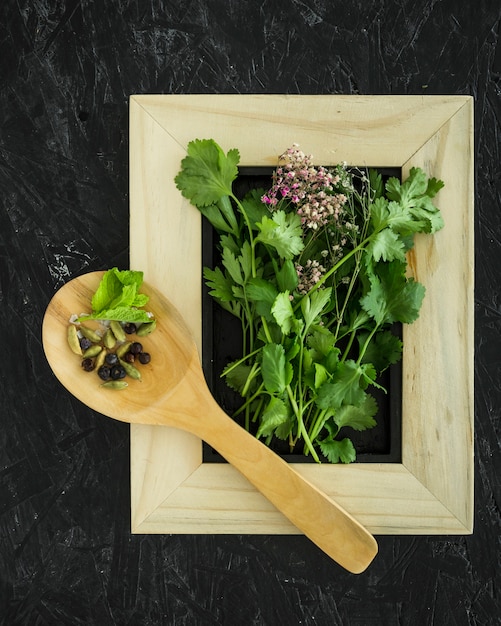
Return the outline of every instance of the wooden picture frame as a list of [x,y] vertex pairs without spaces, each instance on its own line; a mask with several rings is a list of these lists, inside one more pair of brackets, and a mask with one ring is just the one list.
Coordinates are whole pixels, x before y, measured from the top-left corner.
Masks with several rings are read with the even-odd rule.
[[[404,178],[414,165],[447,183],[435,199],[444,216],[445,228],[432,236],[419,236],[408,262],[414,276],[427,287],[420,319],[404,329],[402,425],[402,462],[341,465],[295,464],[297,470],[338,502],[374,534],[469,534],[473,528],[473,318],[474,243],[473,100],[468,96],[135,95],[130,100],[130,268],[144,270],[146,279],[166,294],[184,316],[200,349],[201,343],[201,222],[199,212],[183,198],[173,182],[191,139],[214,138],[224,149],[239,148],[242,166],[276,166],[277,157],[295,141],[317,164],[328,165],[347,160],[348,164],[401,168]],[[298,530],[227,463],[202,463],[202,442],[186,433],[167,427],[131,425],[131,527],[133,533],[297,534]]]

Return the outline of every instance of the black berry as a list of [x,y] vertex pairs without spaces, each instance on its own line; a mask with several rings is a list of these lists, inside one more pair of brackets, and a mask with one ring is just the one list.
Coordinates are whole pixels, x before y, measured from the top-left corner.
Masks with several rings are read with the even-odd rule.
[[150,362],[151,358],[150,354],[146,352],[141,352],[140,354],[139,352],[138,358],[141,364],[146,364]]
[[94,362],[92,358],[86,358],[84,359],[83,359],[81,364],[83,369],[88,372],[92,371],[94,368]]
[[93,345],[92,344],[91,340],[85,337],[83,337],[79,339],[79,343],[82,350],[84,351],[91,347]]
[[133,323],[128,323],[124,325],[124,329],[125,333],[129,334],[133,334],[136,332],[137,328],[135,324]]
[[118,356],[114,353],[108,353],[105,358],[105,361],[107,365],[113,366],[117,364],[119,359],[118,360]]
[[111,368],[110,373],[110,377],[114,380],[118,380],[123,378],[126,376],[126,372],[124,368],[120,365],[116,365]]
[[110,377],[110,368],[106,366],[101,366],[98,371],[98,374],[101,379],[107,381]]
[[129,350],[132,354],[138,354],[142,352],[143,348],[142,344],[138,342],[133,342],[130,347]]

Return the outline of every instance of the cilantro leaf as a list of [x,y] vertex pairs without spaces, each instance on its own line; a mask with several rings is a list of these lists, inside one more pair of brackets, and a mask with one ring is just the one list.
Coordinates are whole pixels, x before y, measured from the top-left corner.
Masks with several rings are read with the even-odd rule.
[[288,422],[289,419],[287,406],[284,401],[276,397],[272,396],[266,408],[261,416],[261,422],[257,432],[256,437],[267,436],[271,435],[276,428]]
[[329,287],[324,289],[318,289],[302,297],[300,304],[302,313],[305,321],[305,325],[307,329],[312,325],[330,302],[333,288]]
[[353,463],[356,459],[356,453],[352,442],[348,437],[340,441],[327,438],[318,442],[321,450],[325,457],[332,463],[336,463],[340,462],[345,463]]
[[269,209],[262,203],[261,198],[264,192],[262,189],[253,189],[245,195],[241,202],[241,206],[254,230],[258,230],[256,224],[261,221],[264,216],[269,216]]
[[276,297],[271,309],[271,312],[276,321],[285,335],[289,334],[293,326],[293,322],[295,318],[288,292],[281,292]]
[[228,386],[242,395],[243,390],[248,383],[249,376],[252,370],[252,367],[243,363],[232,362],[226,366],[221,375],[225,377],[226,382]]
[[260,242],[275,249],[280,257],[284,259],[291,259],[302,251],[304,245],[302,239],[302,233],[300,217],[294,213],[286,214],[284,211],[280,210],[273,213],[271,218],[264,215],[260,223],[255,224],[260,231],[255,240]]
[[[389,330],[384,330],[375,334],[366,350],[362,359],[362,363],[372,363],[378,372],[383,372],[390,365],[397,363],[401,358],[403,345],[401,340]],[[364,344],[368,336],[368,333],[363,333],[357,337],[361,348]]]
[[396,322],[411,323],[417,319],[424,295],[425,289],[423,285],[412,278],[407,278],[405,274],[405,264],[398,261],[387,263],[378,263],[377,268],[377,276],[374,272],[369,278],[371,285],[370,289],[360,302],[363,308],[379,325]]
[[354,360],[347,360],[339,364],[331,382],[326,382],[320,387],[315,401],[318,407],[322,409],[337,409],[343,404],[347,404],[360,405],[364,400],[366,394],[361,387],[361,379],[364,374],[364,370]]
[[291,292],[295,290],[298,285],[298,275],[293,262],[291,259],[286,259],[283,263],[281,267],[276,273],[277,284],[280,291],[284,292],[286,291]]
[[398,235],[389,228],[385,228],[376,234],[367,248],[367,252],[370,253],[376,262],[381,260],[386,261],[391,261],[397,259],[403,262],[406,260],[405,253],[405,245]]
[[259,277],[249,279],[246,288],[246,295],[248,300],[255,303],[256,311],[258,314],[264,316],[269,321],[273,320],[271,309],[278,294],[276,287],[271,282]]
[[443,221],[439,209],[434,206],[431,200],[443,186],[443,182],[436,179],[427,180],[425,172],[420,168],[412,167],[408,177],[402,184],[397,178],[393,177],[388,180],[386,184],[386,194],[389,199],[396,202],[411,214],[412,218],[421,226],[419,232],[433,233],[443,227]]
[[360,431],[372,428],[377,424],[374,418],[378,410],[377,402],[371,395],[366,394],[363,402],[360,406],[350,405],[344,405],[335,412],[333,419],[340,429],[346,426],[350,427],[355,430]]
[[222,271],[220,267],[217,267],[213,270],[207,267],[206,266],[203,270],[204,277],[207,285],[210,289],[209,294],[218,300],[224,302],[230,302],[233,298],[232,287],[233,283],[227,275]]
[[291,381],[293,373],[291,364],[286,362],[284,348],[279,344],[271,343],[264,346],[262,350],[262,375],[264,386],[269,393],[282,393]]
[[204,207],[218,203],[222,197],[232,195],[232,183],[238,175],[239,151],[235,149],[230,150],[226,155],[217,143],[213,140],[201,140],[197,139],[188,143],[187,156],[181,161],[181,170],[175,178],[175,182],[182,195],[191,201],[196,207]]

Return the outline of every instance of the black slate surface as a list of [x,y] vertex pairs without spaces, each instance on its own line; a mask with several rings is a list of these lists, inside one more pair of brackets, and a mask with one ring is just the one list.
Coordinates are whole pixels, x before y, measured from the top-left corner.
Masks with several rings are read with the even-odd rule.
[[[499,1],[416,0],[351,2],[320,0],[183,0],[175,1],[108,0],[3,0],[0,9],[0,317],[2,355],[0,365],[0,625],[116,625],[341,626],[488,625],[501,623],[500,570],[501,489],[500,437],[501,223],[501,54]],[[129,426],[102,417],[70,398],[51,374],[41,349],[41,318],[52,293],[69,278],[84,271],[128,265],[128,97],[134,93],[471,94],[475,99],[476,215],[476,510],[474,535],[463,537],[379,537],[380,552],[370,569],[358,576],[348,574],[302,537],[249,536],[131,536],[129,532]]]

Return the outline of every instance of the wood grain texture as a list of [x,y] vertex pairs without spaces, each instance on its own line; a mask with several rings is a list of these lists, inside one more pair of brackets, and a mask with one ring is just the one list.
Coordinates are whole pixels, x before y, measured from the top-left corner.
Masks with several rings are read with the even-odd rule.
[[130,380],[127,388],[121,391],[110,391],[102,386],[98,377],[82,370],[79,359],[69,348],[67,338],[68,321],[74,313],[88,311],[91,298],[103,276],[103,272],[93,272],[68,281],[52,298],[43,319],[42,336],[45,354],[53,371],[64,386],[84,404],[112,418],[136,424],[160,426],[165,425],[186,431],[204,440],[216,450],[234,467],[268,500],[323,551],[350,572],[359,573],[365,570],[377,554],[377,544],[373,536],[339,505],[261,442],[242,428],[220,409],[207,387],[195,344],[187,327],[178,312],[164,296],[150,285],[143,283],[142,290],[149,298],[147,307],[156,315],[157,327],[154,334],[141,338],[143,348],[154,356],[140,380]]
[[[200,224],[198,211],[182,198],[173,182],[190,139],[212,137],[225,149],[239,147],[242,165],[272,165],[285,147],[296,140],[313,155],[316,163],[331,164],[342,159],[357,165],[400,166],[405,176],[412,166],[422,166],[428,174],[447,181],[437,200],[447,226],[435,237],[419,238],[409,260],[411,269],[428,291],[419,321],[405,330],[402,463],[397,470],[371,465],[368,472],[361,463],[354,467],[298,466],[298,471],[346,503],[347,509],[372,531],[380,533],[472,533],[473,507],[473,205],[472,98],[461,96],[410,97],[330,96],[217,96],[133,96],[131,105],[131,266],[144,268],[148,280],[169,296],[185,317],[200,350],[201,318]],[[136,455],[135,441],[149,441],[152,458],[161,458],[160,452],[153,452],[155,433],[137,432],[138,425],[131,432],[131,471],[134,532],[184,532],[249,532],[295,532],[287,522],[257,504],[251,489],[243,490],[229,467],[218,468],[220,484],[212,485],[214,506],[220,513],[218,524],[211,509],[205,510],[203,487],[195,489],[192,484],[209,485],[204,474],[214,471],[202,463],[200,447],[187,446],[188,463],[184,458],[184,449],[170,444],[168,434],[157,441],[167,455],[180,459],[177,489],[166,488],[163,501],[159,484],[173,482],[162,463],[145,463],[143,451]],[[154,475],[156,509],[150,505],[143,509],[135,505],[151,500],[140,492],[151,482],[150,473]],[[406,480],[405,490],[395,489],[396,478]],[[416,506],[425,493],[426,506]],[[249,514],[243,521],[242,510]]]

